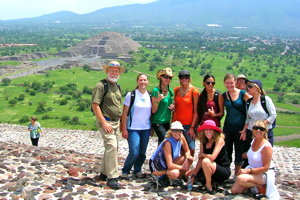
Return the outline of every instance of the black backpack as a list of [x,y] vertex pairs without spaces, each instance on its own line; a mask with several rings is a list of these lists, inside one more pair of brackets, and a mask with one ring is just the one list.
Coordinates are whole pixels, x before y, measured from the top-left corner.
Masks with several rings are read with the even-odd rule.
[[[266,102],[265,95],[261,95],[260,100],[262,106],[265,112],[269,115],[270,115],[268,110],[266,106]],[[246,105],[247,107],[247,111],[248,111],[250,104],[253,99],[254,98],[249,98],[247,101]],[[273,130],[276,126],[276,118],[272,124],[272,128]]]
[[[131,127],[132,121],[132,117],[130,111],[134,103],[135,97],[135,90],[134,90],[129,93],[131,93],[130,98],[130,103],[129,110],[127,114],[127,116],[131,117],[130,118],[130,122],[129,126]],[[151,101],[151,92],[149,91],[146,92],[149,94],[150,98],[150,103]]]
[[[100,110],[103,104],[103,100],[107,93],[108,93],[108,89],[107,80],[105,79],[99,81],[102,82],[104,86],[104,92],[102,100],[99,106],[100,108]],[[119,84],[117,82],[116,84],[117,86],[121,93],[121,89]],[[93,114],[94,115],[95,115],[93,110],[91,106],[91,111]]]

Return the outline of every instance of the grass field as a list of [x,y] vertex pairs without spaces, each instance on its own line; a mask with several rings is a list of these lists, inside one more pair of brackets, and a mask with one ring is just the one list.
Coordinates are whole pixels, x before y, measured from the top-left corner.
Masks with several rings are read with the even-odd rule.
[[300,139],[296,139],[294,140],[287,141],[275,142],[274,145],[280,146],[295,147],[300,148]]
[[[7,123],[20,124],[19,119],[25,115],[31,116],[33,115],[37,116],[43,127],[48,127],[89,130],[95,127],[95,118],[87,107],[85,111],[77,111],[78,108],[76,99],[72,99],[71,95],[61,95],[58,88],[71,82],[77,84],[77,89],[82,91],[84,86],[94,87],[98,81],[106,77],[106,73],[99,71],[93,71],[87,72],[83,69],[75,68],[76,69],[49,71],[49,76],[43,75],[32,75],[12,80],[11,85],[7,86],[0,85],[0,112],[2,112],[0,119],[0,123]],[[158,50],[146,50],[149,54],[147,61],[142,63],[138,62],[133,68],[128,64],[122,63],[128,66],[128,73],[124,73],[117,82],[121,85],[123,93],[133,90],[136,85],[136,78],[138,74],[133,71],[139,71],[149,74],[149,81],[148,90],[151,90],[159,84],[156,78],[156,72],[160,69],[167,67],[171,67],[176,74],[171,83],[171,89],[179,85],[178,80],[178,72],[182,69],[186,68],[191,72],[192,84],[202,90],[203,86],[202,79],[204,77],[199,75],[200,71],[200,66],[196,69],[188,67],[189,59],[172,59],[172,55],[163,58],[163,62],[156,62],[152,61]],[[212,68],[208,69],[215,76],[216,82],[215,88],[222,92],[226,91],[223,82],[223,78],[229,71],[236,75],[240,73],[234,66],[234,70],[227,70],[226,67],[232,64],[233,60],[237,58],[237,54],[233,54],[233,59],[228,59],[226,53],[216,53],[200,52],[193,60],[199,58],[204,59],[202,63],[212,63]],[[266,62],[262,60],[258,63],[252,63],[253,57],[245,56],[240,64],[239,68],[243,67],[253,71],[249,78],[250,79],[258,78],[262,80],[266,91],[271,91],[276,81],[276,76],[281,75],[270,72],[266,78],[261,78],[260,72],[255,71],[259,63],[262,71],[267,69]],[[42,84],[48,80],[56,83],[53,87],[47,94],[40,92],[33,96],[29,95],[29,93],[25,93],[25,87],[19,85],[28,82],[36,81]],[[292,114],[278,113],[277,126],[300,126],[300,116],[296,114]],[[277,94],[269,94],[277,107],[300,112],[300,108],[289,103],[293,97],[300,95],[289,91],[287,95],[287,103],[277,102]],[[298,133],[300,129],[294,128],[289,128],[277,127],[274,131],[276,136]],[[35,111],[39,101],[46,101],[46,106],[54,109],[44,114],[35,115]],[[60,120],[62,116],[70,116],[70,118],[78,115],[81,125],[71,125]],[[21,92],[25,94],[25,99],[19,102],[12,108],[8,101],[18,97]],[[59,101],[69,97],[67,105],[59,105]],[[149,71],[150,63],[155,63],[157,68],[153,71]],[[141,54],[137,53],[133,55],[136,60],[141,59]],[[83,94],[82,98],[91,100],[91,95]],[[42,117],[46,114],[54,118],[43,120]],[[287,65],[286,70],[287,74],[293,70]],[[286,87],[291,90],[293,87]],[[27,122],[22,124],[27,125]]]

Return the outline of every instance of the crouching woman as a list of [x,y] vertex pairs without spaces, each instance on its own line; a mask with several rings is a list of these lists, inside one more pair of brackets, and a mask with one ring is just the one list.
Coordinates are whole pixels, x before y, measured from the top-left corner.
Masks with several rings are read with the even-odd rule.
[[271,144],[268,140],[268,127],[266,123],[262,120],[258,120],[253,124],[252,129],[253,138],[250,148],[247,153],[249,164],[245,169],[240,169],[240,174],[237,178],[237,180],[232,187],[231,190],[233,194],[237,194],[242,193],[246,190],[251,188],[252,193],[257,193],[257,198],[265,195],[268,199],[272,199],[276,200],[280,198],[280,197],[275,185],[275,177],[274,164],[272,161],[272,154],[273,152]]
[[[153,175],[159,176],[160,183],[168,183],[170,179],[174,179],[181,178],[189,168],[193,161],[193,158],[191,157],[189,148],[186,140],[184,136],[182,136],[184,129],[182,125],[179,121],[176,121],[171,124],[171,130],[166,134],[166,138],[160,145],[150,159],[149,164],[150,170]],[[183,149],[185,153],[182,156],[180,153],[181,149]],[[167,186],[169,184],[160,184],[163,186]]]
[[198,128],[197,130],[199,134],[198,138],[200,142],[200,152],[198,157],[199,159],[197,163],[196,168],[187,172],[186,175],[187,177],[191,175],[193,183],[196,177],[204,186],[204,188],[208,193],[212,193],[213,189],[217,189],[219,182],[223,182],[229,178],[231,173],[230,166],[230,162],[227,156],[225,145],[225,137],[220,128],[216,126],[216,123],[212,120],[206,120],[203,125]]

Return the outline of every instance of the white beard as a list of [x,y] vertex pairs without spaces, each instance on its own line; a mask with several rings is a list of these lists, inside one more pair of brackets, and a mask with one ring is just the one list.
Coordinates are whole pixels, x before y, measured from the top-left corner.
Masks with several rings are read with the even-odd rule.
[[111,82],[116,83],[118,81],[119,77],[118,75],[111,75],[108,71],[107,76],[108,74],[107,79]]

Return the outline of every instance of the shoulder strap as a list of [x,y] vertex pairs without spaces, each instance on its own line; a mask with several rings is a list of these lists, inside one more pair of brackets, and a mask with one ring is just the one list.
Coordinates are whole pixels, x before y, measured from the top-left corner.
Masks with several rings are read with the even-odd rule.
[[99,81],[102,82],[104,86],[104,90],[103,99],[105,97],[108,92],[108,89],[107,80],[105,79]]
[[215,104],[218,109],[219,110],[220,110],[219,105],[219,100],[218,100],[220,92],[216,90],[215,89],[214,98],[213,100]]
[[193,95],[195,88],[194,86],[193,89],[191,93],[192,104],[194,108],[194,100]]
[[246,105],[247,111],[248,111],[250,104],[253,98],[254,97],[250,98],[249,98],[246,103]]
[[232,100],[229,92],[227,90],[226,94],[227,93],[231,103],[233,107],[237,109],[239,111],[244,115],[247,115],[244,113],[245,112],[240,109],[241,108],[236,107]]
[[261,100],[261,104],[265,112],[269,115],[270,115],[268,110],[266,106],[266,100],[265,95],[261,95],[261,99],[259,100]]
[[174,90],[176,89],[174,97],[175,99],[177,95],[179,90],[180,90],[180,87],[176,87]]
[[130,104],[129,109],[127,115],[128,117],[129,115],[130,119],[129,127],[131,127],[132,121],[132,117],[131,112],[130,112],[135,100],[135,90],[134,90],[129,93],[131,93],[130,98]]

